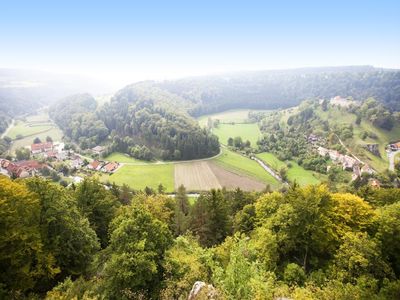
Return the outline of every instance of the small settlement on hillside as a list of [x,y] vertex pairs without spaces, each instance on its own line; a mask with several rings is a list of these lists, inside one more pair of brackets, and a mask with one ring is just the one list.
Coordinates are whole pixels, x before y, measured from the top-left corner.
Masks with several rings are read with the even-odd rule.
[[[371,175],[377,172],[371,168],[368,164],[365,164],[351,156],[350,155],[342,154],[336,150],[330,149],[320,146],[326,142],[321,138],[313,134],[312,134],[307,137],[308,141],[319,155],[324,157],[328,156],[332,161],[334,163],[342,166],[343,170],[352,171],[352,179],[353,181],[362,176],[363,173],[369,174]],[[327,167],[330,168],[330,166]]]
[[[71,168],[73,174],[78,170],[85,167],[88,170],[100,171],[106,173],[114,173],[121,164],[114,162],[100,161],[94,160],[93,162],[89,163],[83,159],[80,155],[71,150],[64,150],[64,143],[44,142],[46,143],[35,143],[30,146],[31,156],[32,160],[13,161],[2,159],[0,161],[0,174],[15,178],[24,178],[37,175],[41,175],[41,171],[45,168],[54,171],[53,167],[53,163],[64,162]],[[99,146],[97,154],[104,150]]]

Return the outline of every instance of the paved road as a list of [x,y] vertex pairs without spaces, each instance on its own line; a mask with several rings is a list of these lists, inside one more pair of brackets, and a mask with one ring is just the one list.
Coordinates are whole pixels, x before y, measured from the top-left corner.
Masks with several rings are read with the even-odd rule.
[[400,153],[400,150],[396,150],[398,151],[391,152],[387,152],[387,154],[389,161],[389,171],[394,171],[395,169],[395,158],[396,154]]

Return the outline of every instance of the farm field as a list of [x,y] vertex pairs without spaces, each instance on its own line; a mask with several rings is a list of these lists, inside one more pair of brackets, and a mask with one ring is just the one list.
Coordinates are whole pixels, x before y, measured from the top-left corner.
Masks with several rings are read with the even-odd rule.
[[149,164],[149,162],[141,160],[136,159],[125,154],[117,152],[113,152],[115,153],[112,153],[105,158],[106,161],[110,161],[122,163],[130,163],[135,164],[133,163],[140,164]]
[[241,137],[243,141],[249,140],[252,147],[256,148],[258,139],[262,136],[259,128],[256,123],[250,123],[248,124],[221,124],[216,128],[213,129],[213,133],[218,136],[220,143],[226,145],[229,138],[231,137],[233,138],[239,136]]
[[316,177],[321,174],[313,175],[317,173],[309,170],[306,170],[302,167],[298,165],[295,161],[289,161],[293,167],[288,168],[285,162],[278,159],[274,154],[265,152],[255,155],[275,170],[278,171],[283,167],[287,168],[287,176],[289,181],[292,182],[296,181],[300,186],[311,184],[318,184],[322,181]]
[[280,184],[277,180],[268,173],[255,161],[241,155],[233,152],[223,148],[223,152],[220,156],[213,160],[217,165],[222,167],[227,170],[231,171],[238,174],[243,174],[251,177],[262,182],[270,185],[274,189],[279,188]]
[[125,165],[119,168],[114,174],[110,175],[104,174],[101,176],[101,180],[105,182],[107,181],[114,182],[118,185],[126,184],[134,189],[143,189],[147,186],[156,189],[161,182],[165,188],[167,192],[174,192],[174,164],[149,164],[147,165]]
[[176,164],[175,169],[175,188],[177,189],[180,185],[184,185],[188,191],[205,190],[213,189],[213,188],[217,189],[222,187],[217,178],[211,169],[207,161],[199,161],[201,162],[185,163],[180,163]]
[[213,162],[209,162],[209,165],[212,171],[217,178],[221,186],[229,190],[233,190],[234,189],[239,188],[245,191],[261,191],[265,189],[266,183],[262,182],[261,180],[257,180],[245,175],[230,171],[224,168]]
[[[224,187],[228,189],[235,189],[238,187],[247,191],[262,191],[268,183],[273,189],[278,187],[279,183],[267,173],[254,161],[229,151],[227,155],[224,150],[225,157],[220,160],[220,157],[206,161],[202,161],[166,163],[151,163],[143,164],[141,161],[133,160],[120,153],[114,153],[106,158],[106,160],[127,163],[121,167],[112,175],[102,174],[99,178],[104,182],[114,182],[119,185],[126,184],[135,189],[143,189],[147,186],[156,189],[161,182],[165,187],[167,192],[172,192],[182,184],[186,187],[187,191],[194,192]],[[241,166],[237,167],[237,160],[241,161]],[[138,161],[137,165],[133,164]]]

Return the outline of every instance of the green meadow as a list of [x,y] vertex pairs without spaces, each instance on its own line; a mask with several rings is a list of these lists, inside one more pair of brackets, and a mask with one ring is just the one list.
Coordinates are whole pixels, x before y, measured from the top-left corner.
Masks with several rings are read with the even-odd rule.
[[266,183],[275,189],[279,187],[280,183],[260,166],[257,162],[239,154],[228,150],[223,148],[223,153],[218,157],[214,160],[217,164],[226,169],[235,172],[244,174]]
[[118,185],[126,184],[130,187],[134,189],[143,190],[147,186],[156,189],[161,182],[165,188],[167,192],[174,192],[174,164],[149,164],[147,165],[125,165],[119,168],[114,174],[110,175],[105,174],[101,176],[101,180],[105,182],[105,181],[114,182]]
[[278,159],[274,154],[265,152],[255,155],[276,171],[279,171],[282,167],[286,167],[288,171],[287,172],[288,181],[292,182],[296,181],[300,186],[311,184],[317,184],[321,182],[320,178],[322,175],[309,170],[306,170],[300,166],[293,160],[289,161],[292,167],[288,168],[285,162]]

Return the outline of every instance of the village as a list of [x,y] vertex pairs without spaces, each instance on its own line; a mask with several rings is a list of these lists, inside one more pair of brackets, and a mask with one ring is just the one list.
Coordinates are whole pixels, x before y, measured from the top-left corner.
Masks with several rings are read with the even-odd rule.
[[[104,161],[83,156],[70,149],[65,149],[65,144],[60,142],[55,142],[45,141],[47,142],[33,143],[29,148],[29,159],[20,160],[0,159],[0,173],[11,178],[25,178],[39,175],[46,177],[52,174],[57,174],[56,178],[63,178],[68,173],[68,181],[72,183],[78,183],[82,181],[85,173],[92,172],[100,172],[110,174],[114,173],[121,165],[116,162],[112,162]],[[99,157],[104,149],[99,145],[90,150],[94,157]],[[65,170],[57,170],[56,165],[62,163]],[[64,172],[67,167],[68,172]]]
[[[376,171],[367,164],[363,162],[359,159],[355,157],[350,154],[343,154],[336,150],[326,148],[320,145],[326,142],[321,138],[311,133],[307,138],[308,142],[312,145],[314,149],[319,155],[323,157],[327,157],[335,164],[341,166],[344,171],[348,171],[352,172],[351,177],[352,181],[362,177],[364,173],[370,175],[376,174]],[[380,187],[380,182],[376,179],[371,178],[370,181],[370,185],[374,187]],[[327,166],[327,172],[331,167],[332,166]]]

